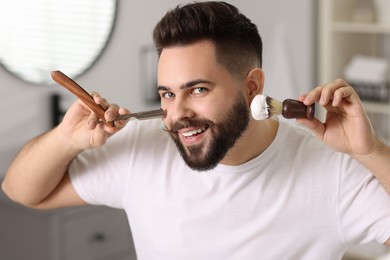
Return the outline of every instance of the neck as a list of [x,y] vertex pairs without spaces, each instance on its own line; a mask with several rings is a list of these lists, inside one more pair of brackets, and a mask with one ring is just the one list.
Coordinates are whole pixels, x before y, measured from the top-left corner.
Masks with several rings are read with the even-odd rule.
[[228,153],[225,157],[220,163],[227,165],[239,165],[244,163],[256,157],[268,148],[275,138],[278,129],[279,123],[278,121],[273,119],[265,120],[261,120],[257,121],[252,119],[251,120],[247,129],[243,134],[237,141],[233,148],[230,149]]

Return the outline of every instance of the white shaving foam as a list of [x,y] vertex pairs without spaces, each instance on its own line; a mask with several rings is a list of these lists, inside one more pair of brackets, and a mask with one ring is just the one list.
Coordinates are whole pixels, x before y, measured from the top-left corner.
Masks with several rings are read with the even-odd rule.
[[257,120],[263,120],[269,118],[269,106],[267,103],[267,97],[264,95],[258,94],[260,95],[256,95],[252,101],[251,104],[250,108],[251,108],[252,117]]

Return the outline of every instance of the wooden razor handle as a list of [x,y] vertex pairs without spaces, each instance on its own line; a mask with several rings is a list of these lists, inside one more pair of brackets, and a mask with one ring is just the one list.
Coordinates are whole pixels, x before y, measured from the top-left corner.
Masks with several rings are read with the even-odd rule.
[[52,79],[62,86],[69,90],[71,92],[86,104],[98,117],[101,120],[107,125],[112,127],[115,124],[112,122],[106,122],[104,118],[105,110],[103,107],[98,104],[96,104],[92,96],[87,92],[79,85],[77,83],[60,71],[56,70],[58,71],[52,71],[51,74]]

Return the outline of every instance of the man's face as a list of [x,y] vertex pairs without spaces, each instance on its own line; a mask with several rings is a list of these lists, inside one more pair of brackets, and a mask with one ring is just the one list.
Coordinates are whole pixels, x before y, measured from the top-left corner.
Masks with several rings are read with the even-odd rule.
[[225,156],[229,150],[244,131],[248,125],[249,119],[249,108],[238,83],[227,70],[216,61],[214,45],[208,41],[203,41],[187,46],[164,49],[159,60],[158,73],[158,88],[161,98],[161,106],[166,111],[165,124],[172,138],[175,142],[185,162],[192,168],[196,170],[207,170],[215,167]]

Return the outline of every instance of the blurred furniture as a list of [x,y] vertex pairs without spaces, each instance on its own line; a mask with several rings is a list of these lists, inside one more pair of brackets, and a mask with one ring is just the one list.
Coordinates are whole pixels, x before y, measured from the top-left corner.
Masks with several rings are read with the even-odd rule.
[[[344,78],[343,72],[350,61],[355,57],[359,55],[370,57],[385,58],[388,62],[390,59],[390,23],[384,23],[377,20],[377,9],[374,1],[368,0],[321,0],[319,7],[319,38],[318,43],[319,47],[318,68],[319,83],[325,83],[338,78]],[[390,106],[388,97],[382,97],[380,102],[363,100],[365,108],[379,135],[385,140],[390,141]]]
[[67,260],[135,260],[136,258],[129,226],[124,211],[100,206],[90,206],[44,211],[32,210],[16,204],[12,202],[0,191],[0,259],[12,259]]

